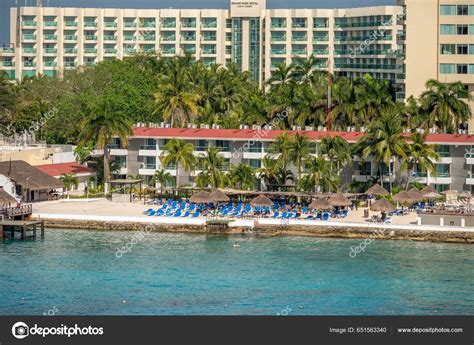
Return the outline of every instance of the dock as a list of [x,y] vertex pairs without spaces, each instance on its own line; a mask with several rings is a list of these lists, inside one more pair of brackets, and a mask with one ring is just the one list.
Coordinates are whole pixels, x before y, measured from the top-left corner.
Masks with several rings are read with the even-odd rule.
[[19,234],[19,238],[23,240],[29,238],[36,238],[38,230],[40,231],[41,238],[45,237],[44,236],[44,221],[42,220],[31,221],[19,220],[7,220],[3,221],[0,221],[0,239],[15,239],[15,234]]

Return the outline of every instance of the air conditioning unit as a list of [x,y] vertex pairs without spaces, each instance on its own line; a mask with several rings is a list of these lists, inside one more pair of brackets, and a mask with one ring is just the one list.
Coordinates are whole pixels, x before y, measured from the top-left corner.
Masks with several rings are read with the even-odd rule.
[[266,125],[262,128],[266,131],[269,130],[270,130],[270,126]]
[[244,128],[242,128],[248,130],[249,128],[249,126],[248,125],[244,125]]
[[327,127],[323,127],[323,131],[327,131]]
[[207,125],[203,124],[200,124],[200,129],[205,129],[206,127],[205,126]]
[[188,123],[187,128],[189,129],[193,128],[193,124],[192,123]]
[[356,131],[356,127],[351,127],[351,132],[355,132]]
[[239,129],[242,129],[240,130],[244,129],[245,125],[241,124],[240,123]]
[[193,123],[192,126],[193,129],[197,129],[197,124]]
[[164,128],[165,127],[165,123],[163,122],[160,123],[160,128]]
[[302,127],[300,126],[295,126],[295,130],[297,131],[301,131],[302,129]]
[[217,129],[217,124],[212,124],[212,129]]
[[323,131],[323,126],[318,126],[317,130],[319,131]]
[[171,128],[171,125],[169,123],[165,123],[165,128]]
[[259,126],[255,125],[252,125],[252,130],[257,130],[257,127]]
[[312,131],[315,129],[311,126],[305,126],[305,131]]
[[352,127],[347,127],[347,132],[351,132],[352,131]]
[[362,132],[366,132],[366,127],[361,127],[360,130]]

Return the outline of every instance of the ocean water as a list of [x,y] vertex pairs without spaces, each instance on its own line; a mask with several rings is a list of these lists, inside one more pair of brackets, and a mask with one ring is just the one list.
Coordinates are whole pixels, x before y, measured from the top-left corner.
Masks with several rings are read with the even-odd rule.
[[156,233],[141,234],[136,232],[108,232],[47,229],[45,239],[0,242],[0,315],[171,315],[435,315],[461,315],[474,314],[474,247],[470,245],[398,241],[374,241],[366,245],[365,250],[351,258],[350,251],[361,244],[361,240],[329,239],[294,237],[258,238],[246,236],[216,236]]

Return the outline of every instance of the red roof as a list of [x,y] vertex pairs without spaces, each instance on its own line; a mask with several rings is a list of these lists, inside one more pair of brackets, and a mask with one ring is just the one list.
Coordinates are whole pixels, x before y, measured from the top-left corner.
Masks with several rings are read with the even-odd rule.
[[64,174],[70,174],[77,175],[94,173],[94,170],[87,167],[74,162],[69,163],[53,164],[34,166],[37,168],[47,174],[54,177],[63,175]]
[[[152,128],[138,127],[133,129],[134,137],[157,138],[203,139],[218,140],[222,139],[233,140],[252,140],[269,141],[273,140],[279,135],[285,132],[284,130],[273,130],[231,129],[200,129],[178,128]],[[448,144],[452,143],[469,145],[474,144],[474,135],[462,134],[428,134],[426,139],[428,143],[444,144]],[[354,142],[365,133],[359,132],[344,132],[322,131],[288,131],[289,136],[298,133],[308,136],[312,140],[318,140],[328,135],[332,137],[336,136],[340,136],[350,142]]]

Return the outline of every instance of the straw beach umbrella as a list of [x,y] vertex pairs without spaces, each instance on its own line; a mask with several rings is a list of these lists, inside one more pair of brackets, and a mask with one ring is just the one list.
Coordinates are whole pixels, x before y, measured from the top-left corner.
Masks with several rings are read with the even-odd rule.
[[401,191],[393,197],[393,201],[401,203],[412,203],[416,201],[416,197],[414,195],[407,191]]
[[413,196],[415,201],[422,201],[424,199],[423,194],[417,188],[413,188],[408,191],[412,196]]
[[252,200],[250,204],[255,207],[257,206],[262,207],[273,206],[274,203],[269,198],[264,195],[260,195],[258,196]]
[[391,202],[386,199],[380,199],[373,204],[370,209],[375,212],[381,212],[383,213],[388,212],[392,212],[396,211],[396,207]]
[[432,200],[433,199],[438,199],[443,197],[442,195],[436,192],[432,192],[425,194],[422,196],[426,199]]
[[422,189],[421,192],[423,194],[433,193],[437,193],[437,190],[433,187],[430,185],[428,185]]
[[315,210],[329,210],[333,208],[334,207],[330,204],[329,203],[327,199],[321,198],[316,198],[309,206],[309,208]]
[[214,189],[210,195],[212,201],[217,202],[227,202],[230,200],[229,197],[220,190],[218,189]]
[[333,195],[328,199],[328,203],[333,206],[345,207],[350,206],[352,205],[352,201],[351,201],[341,193],[338,193]]
[[194,195],[190,198],[190,202],[201,204],[211,203],[215,202],[211,199],[211,195],[209,192],[203,191],[199,191],[199,192],[192,194]]
[[16,205],[17,200],[12,196],[5,191],[3,187],[0,187],[0,207],[7,206],[10,204]]
[[378,184],[376,184],[367,190],[365,194],[369,196],[388,196],[389,194],[389,192],[381,186]]

